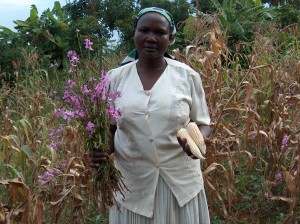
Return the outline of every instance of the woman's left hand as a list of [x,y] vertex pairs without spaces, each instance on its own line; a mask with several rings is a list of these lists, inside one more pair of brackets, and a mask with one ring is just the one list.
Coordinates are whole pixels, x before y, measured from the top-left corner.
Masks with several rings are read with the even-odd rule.
[[181,139],[180,137],[177,137],[177,139],[183,150],[190,158],[195,159],[199,159],[194,155],[192,154],[189,146],[186,139],[185,138]]

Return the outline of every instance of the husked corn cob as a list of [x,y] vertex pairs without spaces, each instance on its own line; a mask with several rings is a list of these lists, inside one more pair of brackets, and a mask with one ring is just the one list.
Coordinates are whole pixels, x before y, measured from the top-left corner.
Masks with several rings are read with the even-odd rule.
[[187,126],[187,130],[189,134],[192,138],[202,153],[203,154],[205,155],[206,153],[206,145],[204,141],[203,135],[201,133],[196,123],[194,122],[190,122]]
[[186,129],[182,128],[178,131],[177,135],[181,138],[185,138],[187,140],[187,144],[188,144],[192,154],[196,156],[197,158],[201,159],[205,159],[202,155],[198,147],[191,137]]

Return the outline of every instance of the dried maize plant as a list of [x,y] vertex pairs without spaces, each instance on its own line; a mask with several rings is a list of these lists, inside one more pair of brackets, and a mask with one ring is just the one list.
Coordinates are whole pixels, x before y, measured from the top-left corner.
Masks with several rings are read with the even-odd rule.
[[[0,141],[0,196],[1,218],[4,223],[26,223],[32,219],[32,215],[31,210],[32,206],[35,202],[34,198],[35,190],[34,184],[35,180],[36,169],[38,165],[37,155],[40,149],[44,147],[41,128],[45,125],[42,115],[42,108],[39,103],[42,97],[36,98],[30,102],[32,92],[25,91],[19,87],[19,90],[10,89],[9,94],[1,106],[1,111],[0,124],[1,128]],[[34,106],[29,106],[30,103],[35,103]],[[30,118],[29,115],[37,115]],[[40,94],[38,91],[36,94]]]
[[[300,151],[299,150],[300,128],[300,86],[299,79],[300,49],[288,48],[288,52],[282,57],[280,54],[282,47],[279,40],[268,37],[270,43],[273,47],[267,49],[261,44],[255,46],[256,52],[262,52],[259,56],[259,60],[265,61],[268,54],[272,55],[275,60],[270,66],[267,72],[256,75],[255,85],[262,91],[256,93],[257,111],[260,116],[261,124],[261,128],[260,132],[265,136],[259,139],[261,151],[260,158],[264,163],[264,167],[262,167],[266,181],[264,186],[266,191],[264,196],[269,200],[275,200],[281,202],[285,208],[285,217],[282,223],[295,223],[297,218],[297,213],[300,209],[299,200],[300,191],[299,160]],[[280,35],[277,30],[273,35]],[[261,35],[257,35],[256,38],[261,39]],[[256,134],[253,138],[257,138]],[[275,28],[269,27],[273,30]]]
[[[220,104],[225,104],[226,99],[222,98],[222,94],[224,86],[222,74],[224,70],[222,67],[221,62],[228,51],[224,44],[224,40],[222,34],[216,21],[213,16],[205,16],[198,19],[193,18],[193,20],[189,21],[188,28],[195,30],[193,39],[198,40],[187,47],[183,54],[177,48],[173,52],[175,58],[191,66],[201,74],[202,79],[212,119],[212,126],[216,119],[215,119],[221,112]],[[213,138],[211,144],[207,146],[206,160],[201,161],[203,169],[204,179],[209,192],[208,196],[212,217],[215,213],[227,220],[231,212],[233,196],[233,172],[231,150],[233,147],[237,147],[238,140],[235,134],[230,131],[229,124],[221,124],[218,128],[218,135]],[[222,164],[223,160],[228,160],[229,168],[226,169]]]
[[[87,155],[83,154],[79,147],[75,147],[81,139],[79,130],[72,128],[68,128],[62,132],[57,124],[57,117],[53,116],[53,109],[55,102],[44,92],[39,91],[33,86],[30,88],[19,85],[14,89],[9,89],[2,88],[0,97],[1,107],[0,125],[1,129],[0,136],[0,223],[43,223],[47,222],[56,223],[65,223],[69,221],[76,223],[84,223],[83,206],[87,212],[95,214],[96,205],[91,205],[91,200],[93,187],[90,183],[91,177],[91,172],[87,165]],[[52,141],[55,137],[57,146]]]
[[25,60],[24,63],[26,75],[32,74],[36,72],[39,68],[39,57],[37,52],[37,48],[35,47],[29,51],[23,48],[22,51],[22,56],[24,59]]
[[[202,46],[191,45],[182,53],[178,50],[173,51],[175,57],[179,60],[190,65],[201,74],[202,79],[212,120],[213,132],[211,138],[211,143],[207,147],[206,160],[201,161],[212,215],[217,214],[229,222],[233,221],[230,216],[234,216],[241,197],[237,193],[236,174],[242,172],[245,165],[248,172],[253,170],[264,176],[265,184],[259,187],[260,191],[265,191],[266,200],[279,200],[290,205],[289,210],[282,209],[282,213],[286,214],[284,223],[294,221],[299,207],[299,167],[299,81],[299,49],[289,53],[285,58],[280,57],[278,39],[273,37],[272,29],[277,29],[270,25],[270,35],[264,31],[257,29],[255,42],[253,43],[251,55],[229,55],[219,30],[213,27],[204,38],[210,36],[208,48],[204,50]],[[247,58],[249,68],[243,68],[240,64],[241,57]],[[254,211],[253,215],[258,216],[263,220],[269,214],[258,214],[258,211]],[[286,150],[282,150],[282,143],[290,145]],[[253,206],[261,206],[263,202],[254,202]],[[279,183],[281,179],[281,188],[276,187]],[[271,57],[275,61],[270,61]]]

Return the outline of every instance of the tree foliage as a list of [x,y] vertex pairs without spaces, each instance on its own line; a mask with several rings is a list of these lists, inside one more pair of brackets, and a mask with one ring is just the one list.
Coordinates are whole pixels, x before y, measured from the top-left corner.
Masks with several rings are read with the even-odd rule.
[[[69,1],[63,8],[57,0],[53,8],[45,10],[40,16],[36,7],[32,4],[29,14],[28,19],[24,21],[20,20],[15,20],[17,32],[13,35],[4,29],[0,30],[0,43],[4,52],[0,52],[0,57],[2,61],[12,60],[11,54],[6,51],[13,52],[11,48],[18,49],[15,53],[17,59],[20,55],[21,50],[15,45],[26,47],[36,47],[38,52],[44,57],[44,62],[47,63],[56,61],[62,67],[66,58],[67,50],[74,50],[79,51],[81,47],[78,43],[83,43],[84,38],[90,38],[94,44],[95,56],[102,54],[103,49],[107,49],[109,40],[117,33],[119,41],[115,51],[129,51],[134,47],[132,39],[132,33],[133,25],[137,12],[143,8],[153,6],[164,8],[170,12],[173,16],[178,30],[175,44],[170,48],[183,48],[186,43],[186,39],[184,31],[185,21],[191,16],[207,14],[213,14],[217,16],[228,39],[227,46],[232,47],[240,41],[249,42],[253,41],[253,33],[256,28],[265,25],[268,18],[284,26],[295,23],[299,23],[300,19],[299,6],[299,1],[293,0],[288,0],[284,1],[280,0],[252,0],[211,0],[207,1],[199,0],[195,1],[179,0],[145,0],[141,1],[123,0],[75,0]],[[0,66],[2,70],[10,65],[10,62]],[[265,7],[262,3],[270,3],[271,7]],[[187,34],[191,36],[192,32]]]
[[298,0],[262,0],[263,3],[267,3],[271,5],[271,6],[278,7],[285,6],[289,6],[297,9],[300,10],[300,1]]
[[173,16],[173,18],[176,24],[177,24],[186,20],[193,11],[194,11],[192,6],[188,1],[184,0],[176,0],[172,1],[168,0],[142,0],[140,4],[140,8],[143,8],[155,6],[163,8],[169,11]]

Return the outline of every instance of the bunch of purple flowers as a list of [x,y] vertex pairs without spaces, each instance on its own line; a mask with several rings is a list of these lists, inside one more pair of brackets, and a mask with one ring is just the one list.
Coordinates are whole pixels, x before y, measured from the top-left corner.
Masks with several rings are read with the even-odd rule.
[[[93,147],[94,148],[107,147],[106,143],[107,143],[109,137],[107,133],[111,122],[115,122],[119,117],[121,113],[121,109],[116,109],[112,106],[112,102],[121,96],[121,92],[109,92],[109,75],[103,70],[95,76],[95,71],[89,77],[84,78],[90,72],[87,68],[80,70],[78,66],[80,59],[76,51],[70,50],[67,54],[70,64],[70,72],[74,74],[74,79],[70,79],[65,83],[65,87],[62,98],[63,102],[63,106],[59,108],[55,108],[54,112],[57,117],[60,117],[68,123],[77,123],[80,128],[86,144],[85,147],[89,148]],[[90,51],[92,51],[92,44],[94,43],[87,38],[85,40],[85,48]],[[52,141],[50,147],[60,143]],[[98,142],[101,138],[101,146],[93,143]],[[83,71],[86,75],[81,75],[79,71]]]
[[[60,146],[66,145],[66,141],[64,141],[64,132],[70,126],[74,129],[79,130],[75,133],[80,133],[80,141],[75,143],[80,145],[79,147],[84,149],[86,154],[92,150],[98,150],[102,152],[109,152],[110,128],[111,124],[116,122],[121,114],[121,110],[113,106],[113,102],[122,95],[120,92],[112,92],[109,88],[109,75],[104,70],[98,71],[92,66],[82,62],[76,51],[71,50],[67,54],[70,65],[70,73],[72,78],[65,82],[61,98],[61,106],[54,109],[54,113],[61,121],[58,129],[50,129],[51,142],[49,146],[52,150],[56,150]],[[100,203],[103,209],[105,210],[115,203],[114,192],[123,190],[123,182],[119,171],[115,167],[112,159],[109,160],[101,164],[95,177],[91,181],[96,183],[101,198]],[[38,179],[42,181],[53,179],[54,172],[48,172]],[[92,43],[89,39],[85,39],[85,49],[92,51]],[[89,173],[89,163],[85,164]],[[86,66],[81,68],[82,64]],[[97,182],[98,179],[102,181]]]
[[97,134],[100,130],[109,126],[111,122],[115,122],[119,117],[121,113],[121,109],[115,109],[111,103],[118,98],[121,97],[121,93],[117,92],[113,93],[108,91],[108,75],[105,71],[101,71],[99,80],[91,76],[87,81],[83,83],[79,83],[73,80],[68,80],[65,84],[65,89],[63,92],[63,106],[54,110],[55,115],[62,118],[68,122],[76,121],[83,128],[82,130],[87,141],[94,138],[93,136]]

